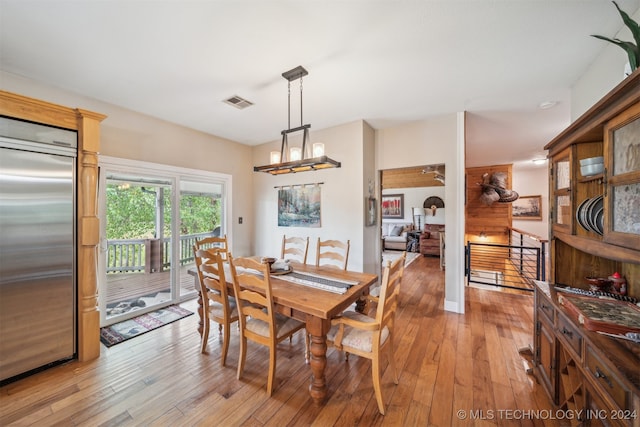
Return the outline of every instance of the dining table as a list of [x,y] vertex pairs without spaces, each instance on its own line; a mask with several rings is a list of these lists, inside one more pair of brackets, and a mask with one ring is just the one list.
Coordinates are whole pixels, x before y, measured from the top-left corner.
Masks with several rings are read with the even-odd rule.
[[[273,273],[270,278],[275,309],[279,313],[306,323],[306,330],[310,337],[310,356],[309,363],[312,373],[308,390],[312,399],[318,405],[324,404],[327,393],[327,387],[325,375],[327,346],[326,341],[331,325],[331,320],[355,303],[357,311],[364,312],[367,307],[367,296],[371,285],[377,282],[378,276],[374,274],[338,269],[334,267],[305,264],[290,262],[290,271],[279,274]],[[198,295],[198,308],[199,322],[198,330],[201,335],[204,324],[203,319],[202,296],[197,285]],[[226,274],[227,285],[232,293],[232,283],[231,274]],[[198,281],[197,274],[194,268],[192,273]]]

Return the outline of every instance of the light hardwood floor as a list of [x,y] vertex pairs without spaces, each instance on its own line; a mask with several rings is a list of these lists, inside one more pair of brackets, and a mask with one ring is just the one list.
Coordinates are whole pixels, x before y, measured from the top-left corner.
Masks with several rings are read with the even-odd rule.
[[[478,426],[561,425],[539,410],[552,410],[551,403],[533,377],[526,373],[527,363],[517,350],[532,343],[532,296],[466,288],[466,315],[443,312],[444,280],[437,258],[418,257],[405,271],[396,326],[396,358],[400,376],[400,385],[394,385],[385,362],[382,383],[388,414],[382,417],[378,412],[372,385],[370,361],[352,355],[348,361],[334,349],[329,349],[327,364],[328,400],[324,406],[314,406],[307,391],[311,369],[304,362],[304,338],[302,332],[279,346],[274,395],[268,399],[265,391],[268,361],[267,348],[249,345],[243,380],[236,380],[238,333],[234,327],[226,367],[219,367],[220,343],[215,332],[211,334],[207,354],[200,354],[196,314],[108,349],[103,347],[100,359],[88,363],[73,362],[50,369],[0,388],[0,425],[73,426],[178,426],[189,425],[232,426],[432,426],[471,425]],[[195,311],[195,301],[182,305]],[[471,410],[479,418],[472,421]]]

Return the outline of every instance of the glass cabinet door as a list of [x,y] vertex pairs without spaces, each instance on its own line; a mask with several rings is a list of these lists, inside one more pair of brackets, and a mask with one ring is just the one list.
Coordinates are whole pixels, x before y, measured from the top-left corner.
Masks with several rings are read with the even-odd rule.
[[634,249],[640,249],[640,102],[624,113],[610,121],[605,127],[605,151],[608,155],[606,172],[608,176],[605,197],[605,241]]
[[571,177],[571,172],[569,152],[565,151],[554,158],[552,162],[552,183],[554,207],[552,220],[554,225],[567,226],[571,226],[572,210],[570,193]]

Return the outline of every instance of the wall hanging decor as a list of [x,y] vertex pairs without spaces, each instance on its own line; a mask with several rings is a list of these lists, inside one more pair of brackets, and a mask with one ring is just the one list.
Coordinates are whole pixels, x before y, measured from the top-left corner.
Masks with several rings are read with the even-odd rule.
[[490,175],[486,173],[482,175],[483,182],[478,184],[482,186],[482,193],[480,196],[481,201],[486,205],[490,206],[494,202],[509,203],[517,200],[519,196],[517,192],[506,188],[507,175],[503,172],[496,172]]
[[381,202],[381,210],[383,219],[404,219],[404,194],[391,194],[389,195],[382,195]]
[[542,199],[540,195],[533,196],[521,196],[512,203],[512,218],[519,220],[542,220]]
[[377,202],[376,198],[372,197],[367,197],[365,200],[365,226],[372,226],[376,224],[377,218]]
[[307,184],[300,186],[293,186],[289,188],[280,187],[278,191],[278,226],[291,227],[304,227],[319,228],[321,225],[321,197],[320,182],[313,184]]

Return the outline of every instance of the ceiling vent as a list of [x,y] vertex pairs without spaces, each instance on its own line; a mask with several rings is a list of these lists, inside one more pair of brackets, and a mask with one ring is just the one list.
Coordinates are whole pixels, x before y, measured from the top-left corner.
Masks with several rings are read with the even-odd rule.
[[239,96],[235,95],[223,101],[224,102],[239,109],[243,109],[253,105],[253,103]]

